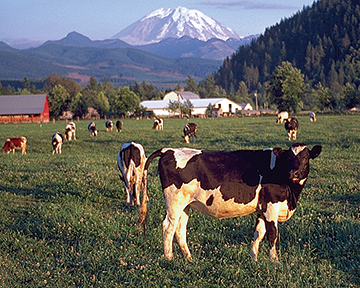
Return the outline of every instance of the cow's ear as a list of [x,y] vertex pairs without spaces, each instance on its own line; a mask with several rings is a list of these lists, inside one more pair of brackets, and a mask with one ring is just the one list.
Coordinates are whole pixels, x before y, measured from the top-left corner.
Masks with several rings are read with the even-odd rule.
[[275,147],[275,149],[274,147],[272,151],[277,158],[278,158],[283,150],[283,149],[279,147]]
[[322,146],[320,145],[315,145],[310,152],[310,157],[311,159],[315,159],[320,154],[322,150]]

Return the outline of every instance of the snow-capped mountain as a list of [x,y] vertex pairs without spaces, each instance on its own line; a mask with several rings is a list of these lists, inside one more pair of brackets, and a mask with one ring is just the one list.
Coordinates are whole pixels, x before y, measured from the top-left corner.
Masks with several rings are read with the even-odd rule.
[[167,38],[179,38],[186,36],[203,41],[208,41],[209,39],[216,38],[226,41],[230,38],[240,39],[239,35],[232,30],[213,19],[205,15],[201,12],[197,10],[191,10],[180,6],[174,9],[166,8],[162,8],[154,11],[127,27],[117,34],[112,37],[112,39],[119,39],[132,45],[144,45],[153,43],[157,43]]

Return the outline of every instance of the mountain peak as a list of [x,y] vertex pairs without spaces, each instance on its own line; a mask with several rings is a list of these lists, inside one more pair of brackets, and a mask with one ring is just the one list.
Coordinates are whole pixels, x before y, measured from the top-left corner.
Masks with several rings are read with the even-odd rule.
[[235,32],[208,16],[197,10],[193,10],[180,6],[174,9],[168,8],[161,8],[150,13],[138,21],[127,27],[119,33],[112,37],[114,39],[120,39],[132,45],[144,45],[153,43],[157,43],[167,38],[180,38],[184,36],[188,36],[203,41],[207,41],[213,38],[217,38],[225,41],[230,38],[240,39],[240,37]]

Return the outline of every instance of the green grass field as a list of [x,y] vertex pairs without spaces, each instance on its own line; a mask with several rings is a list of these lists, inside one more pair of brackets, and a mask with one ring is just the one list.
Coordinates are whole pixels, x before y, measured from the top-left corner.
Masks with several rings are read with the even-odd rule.
[[87,129],[88,121],[76,122],[78,141],[64,143],[62,155],[52,155],[51,136],[57,131],[64,132],[65,122],[38,124],[0,124],[0,145],[9,137],[24,136],[28,138],[28,154],[0,154],[0,287],[244,287],[360,287],[360,115],[319,115],[317,123],[310,123],[307,116],[299,116],[298,142],[306,143],[311,147],[316,144],[324,145],[322,154],[312,162],[308,181],[301,195],[297,211],[289,221],[280,225],[280,237],[277,245],[281,265],[275,265],[269,261],[267,239],[261,243],[258,263],[252,262],[249,255],[254,230],[256,215],[233,219],[217,220],[191,210],[188,228],[188,243],[194,259],[192,263],[185,261],[174,239],[174,260],[168,261],[164,259],[161,223],[166,209],[154,161],[150,167],[148,228],[146,240],[137,227],[138,208],[125,206],[126,197],[123,183],[119,180],[116,159],[117,153],[124,142],[135,141],[144,145],[147,156],[160,147],[189,147],[214,150],[259,149],[278,146],[285,149],[290,145],[283,125],[275,125],[275,117],[195,119],[199,129],[197,142],[186,145],[181,137],[186,120],[164,119],[164,131],[152,131],[152,120],[123,120],[123,133],[105,132],[104,120],[97,120],[99,137],[90,138]]

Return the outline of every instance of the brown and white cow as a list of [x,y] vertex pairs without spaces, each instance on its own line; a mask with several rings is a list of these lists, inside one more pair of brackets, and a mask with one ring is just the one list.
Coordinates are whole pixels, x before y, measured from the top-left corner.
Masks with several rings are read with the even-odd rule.
[[76,140],[76,126],[74,122],[69,122],[65,127],[65,133],[64,137],[65,141],[71,141],[72,139],[73,136],[74,140]]
[[309,114],[309,118],[310,122],[316,122],[317,121],[315,112],[310,112]]
[[23,137],[16,137],[14,138],[10,138],[6,139],[6,140],[3,147],[2,152],[5,153],[9,154],[11,151],[14,155],[15,151],[16,150],[21,150],[21,154],[23,155],[27,153],[27,147],[26,149],[27,142],[27,138]]
[[283,123],[283,121],[289,118],[289,115],[287,111],[283,111],[279,113],[278,112],[277,118],[275,123]]
[[62,153],[63,137],[59,132],[56,132],[52,137],[52,145],[53,149],[52,154],[60,154]]
[[144,166],[146,161],[146,157],[144,149],[142,145],[138,143],[132,142],[127,143],[123,144],[117,156],[118,167],[122,175],[120,175],[121,180],[123,180],[125,184],[127,196],[126,203],[129,205],[133,206],[136,200],[136,205],[140,205],[140,187],[142,182],[143,172]]
[[113,122],[110,120],[106,120],[105,124],[106,130],[106,132],[112,131],[114,126]]
[[259,245],[266,234],[270,245],[270,260],[277,262],[276,244],[278,237],[278,222],[287,221],[295,211],[299,196],[307,179],[309,171],[309,160],[315,158],[321,153],[322,147],[318,145],[310,149],[304,144],[295,143],[287,150],[278,148],[258,150],[218,151],[207,151],[185,148],[165,148],[155,151],[148,159],[145,165],[143,178],[144,192],[140,212],[139,225],[144,227],[146,223],[148,193],[147,186],[147,177],[149,165],[154,158],[160,157],[158,169],[166,205],[166,215],[162,225],[163,229],[164,249],[165,257],[169,260],[173,258],[172,244],[174,233],[184,256],[191,261],[192,257],[186,241],[186,228],[189,216],[189,209],[191,208],[218,219],[231,218],[247,215],[257,212],[258,216],[253,245],[250,253],[253,259],[257,261]]
[[119,119],[116,123],[116,130],[117,132],[121,132],[122,127],[122,123]]
[[297,133],[299,125],[298,121],[296,117],[291,117],[287,119],[286,118],[284,126],[287,132],[288,138],[289,141],[294,140],[296,140]]
[[156,117],[155,116],[154,121],[153,129],[158,130],[163,130],[163,119]]
[[90,137],[97,136],[98,134],[98,133],[95,122],[90,122],[88,126],[88,129],[90,133]]
[[190,143],[190,136],[195,144],[196,139],[197,125],[194,123],[188,123],[184,125],[183,130],[184,135],[184,139],[186,143]]

